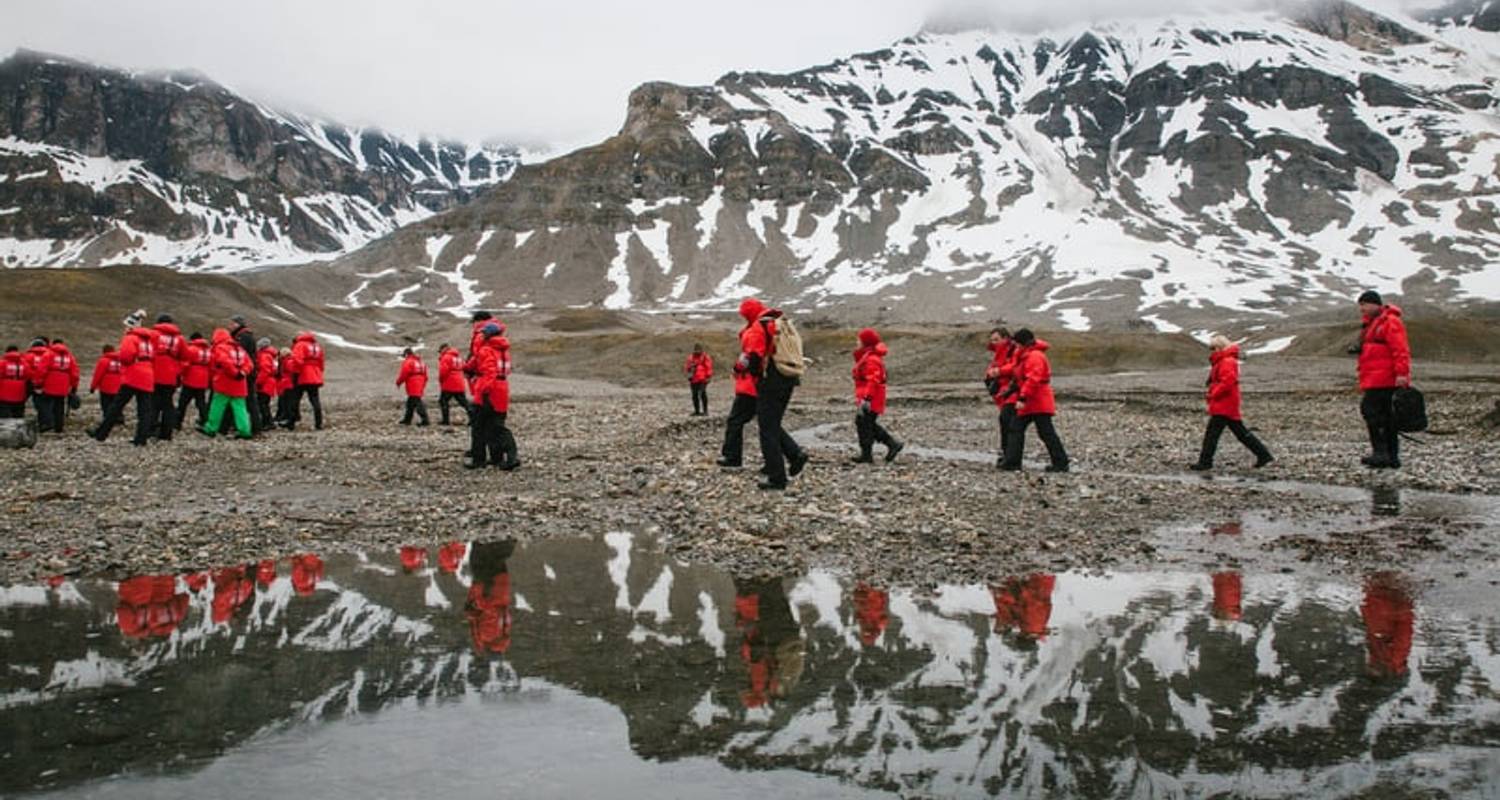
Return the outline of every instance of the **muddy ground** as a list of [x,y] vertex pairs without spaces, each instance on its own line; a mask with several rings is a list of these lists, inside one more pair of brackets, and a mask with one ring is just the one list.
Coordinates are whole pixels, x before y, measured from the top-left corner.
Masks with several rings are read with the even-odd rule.
[[461,469],[466,427],[397,427],[402,400],[392,386],[394,360],[334,350],[339,363],[324,394],[329,426],[240,442],[183,434],[171,442],[131,447],[128,427],[102,445],[81,433],[98,415],[91,398],[63,436],[47,436],[35,450],[0,453],[0,584],[67,574],[106,576],[195,569],[308,551],[329,552],[514,536],[524,540],[626,529],[657,533],[676,557],[745,574],[833,566],[895,586],[985,580],[1020,571],[1221,564],[1259,571],[1354,572],[1396,566],[1425,575],[1494,571],[1500,551],[1500,434],[1481,421],[1500,397],[1493,366],[1419,364],[1434,429],[1406,448],[1401,471],[1372,471],[1358,465],[1366,445],[1349,361],[1271,357],[1247,362],[1245,416],[1278,457],[1271,467],[1253,471],[1249,454],[1226,434],[1217,470],[1209,477],[1188,472],[1203,429],[1201,389],[1205,368],[1058,376],[1059,430],[1075,462],[1071,475],[1043,474],[1044,452],[1032,434],[1024,474],[995,470],[996,414],[977,382],[894,386],[886,425],[912,447],[893,464],[855,465],[851,402],[843,365],[820,370],[795,397],[787,425],[808,442],[815,461],[784,495],[758,492],[754,468],[728,473],[715,467],[730,390],[722,377],[711,386],[712,417],[692,418],[686,387],[625,389],[597,381],[518,374],[511,420],[525,465],[517,472]]

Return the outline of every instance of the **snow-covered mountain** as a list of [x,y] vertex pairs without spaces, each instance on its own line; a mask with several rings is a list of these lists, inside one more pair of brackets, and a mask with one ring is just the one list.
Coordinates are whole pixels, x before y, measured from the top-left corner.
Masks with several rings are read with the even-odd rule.
[[1500,298],[1500,213],[1500,36],[1495,2],[1463,4],[1423,16],[1381,15],[1339,0],[1320,0],[1289,9],[1125,20],[1028,35],[979,30],[922,33],[886,48],[788,75],[733,72],[707,88],[648,83],[631,94],[626,124],[612,139],[544,163],[530,164],[476,202],[410,226],[349,256],[314,268],[306,285],[343,287],[329,303],[440,308],[594,305],[609,308],[726,308],[752,292],[789,306],[835,314],[953,320],[1037,318],[1076,327],[1142,320],[1169,331],[1206,321],[1252,323],[1341,304],[1366,287],[1438,302]]
[[507,178],[520,159],[515,149],[429,141],[406,141],[376,130],[351,128],[271,109],[198,75],[129,73],[21,50],[0,65],[0,264],[7,266],[87,266],[140,263],[210,271],[230,271],[258,265],[296,263],[337,256],[471,198],[475,191]]

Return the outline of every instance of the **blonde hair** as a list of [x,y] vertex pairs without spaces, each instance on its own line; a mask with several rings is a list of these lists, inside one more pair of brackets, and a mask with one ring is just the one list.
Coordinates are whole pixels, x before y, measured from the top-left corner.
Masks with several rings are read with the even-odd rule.
[[1214,350],[1219,350],[1229,347],[1232,343],[1230,339],[1225,335],[1217,333],[1210,337],[1209,346]]

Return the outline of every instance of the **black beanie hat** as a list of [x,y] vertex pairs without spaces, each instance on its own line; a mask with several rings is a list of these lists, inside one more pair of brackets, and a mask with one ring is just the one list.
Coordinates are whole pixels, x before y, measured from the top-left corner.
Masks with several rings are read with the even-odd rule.
[[1384,305],[1380,294],[1372,290],[1365,290],[1359,297],[1357,302],[1361,304],[1368,303],[1379,305]]
[[1035,337],[1033,333],[1027,328],[1023,328],[1018,330],[1012,335],[1012,339],[1017,343],[1023,346],[1028,346],[1034,343]]
[[157,316],[156,321],[158,323],[170,323],[174,322],[174,321],[171,315],[166,313],[162,313]]

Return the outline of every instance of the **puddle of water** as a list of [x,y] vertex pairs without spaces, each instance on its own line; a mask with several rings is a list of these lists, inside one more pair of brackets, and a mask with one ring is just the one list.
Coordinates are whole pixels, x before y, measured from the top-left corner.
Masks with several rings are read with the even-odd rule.
[[1492,609],[1430,604],[1398,573],[1326,582],[1234,571],[1029,575],[923,593],[865,585],[822,571],[776,579],[745,579],[664,559],[655,541],[612,533],[597,539],[480,543],[323,559],[309,555],[194,574],[0,588],[0,793],[97,797],[212,796],[298,792],[321,796],[492,796],[513,787],[532,797],[826,795],[1197,797],[1217,794],[1291,797],[1436,790],[1461,795],[1500,781],[1500,620]]

